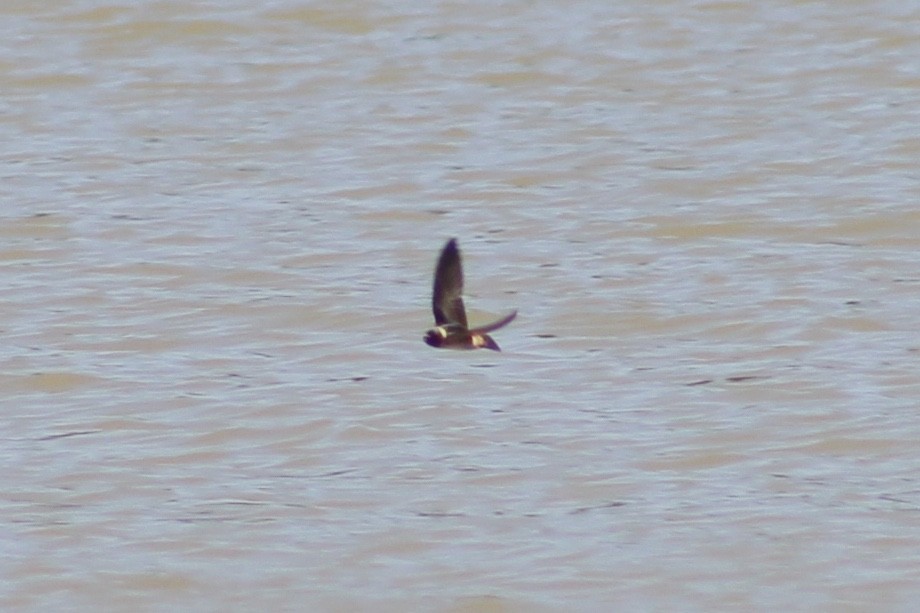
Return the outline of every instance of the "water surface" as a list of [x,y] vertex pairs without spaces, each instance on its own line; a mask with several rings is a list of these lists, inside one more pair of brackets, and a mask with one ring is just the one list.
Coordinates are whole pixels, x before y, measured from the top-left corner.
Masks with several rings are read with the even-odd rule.
[[[42,7],[24,1],[3,4],[0,73],[0,283],[0,387],[3,399],[2,604],[21,610],[389,610],[510,611],[597,610],[910,610],[920,597],[920,433],[917,318],[920,311],[920,197],[917,99],[920,13],[908,3],[592,2],[354,3],[105,3],[75,0]],[[495,335],[504,353],[433,351],[420,340],[430,323],[430,278],[439,247],[455,235],[465,254],[469,318],[480,323],[517,307],[519,319]]]

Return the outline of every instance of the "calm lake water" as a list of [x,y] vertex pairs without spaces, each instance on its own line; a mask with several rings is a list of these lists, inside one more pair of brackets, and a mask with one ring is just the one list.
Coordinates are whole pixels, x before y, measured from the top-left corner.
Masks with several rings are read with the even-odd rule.
[[[908,2],[525,2],[213,2],[73,0],[51,3],[12,0],[0,7],[0,300],[2,431],[0,601],[4,610],[161,611],[914,611],[920,599],[920,44],[920,5]],[[518,319],[494,335],[505,351],[441,352],[425,346],[434,260],[448,237],[457,237],[464,252],[470,320],[484,323],[516,307]]]

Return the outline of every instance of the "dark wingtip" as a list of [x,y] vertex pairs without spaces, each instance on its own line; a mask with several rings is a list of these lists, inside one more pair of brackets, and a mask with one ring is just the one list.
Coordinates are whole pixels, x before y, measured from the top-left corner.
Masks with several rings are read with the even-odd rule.
[[442,249],[438,264],[439,268],[444,263],[453,260],[460,260],[460,253],[458,243],[456,238],[452,238],[447,241]]

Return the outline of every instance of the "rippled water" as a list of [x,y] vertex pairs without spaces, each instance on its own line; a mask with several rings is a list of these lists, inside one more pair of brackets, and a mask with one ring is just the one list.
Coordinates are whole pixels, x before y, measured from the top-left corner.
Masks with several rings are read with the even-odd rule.
[[[918,174],[920,11],[910,3],[597,2],[343,3],[82,2],[8,2],[0,10],[0,173],[1,386],[4,402],[0,561],[3,609],[38,610],[912,610],[920,596],[920,336],[920,178]],[[475,324],[517,307],[520,317],[496,335],[504,353],[433,351],[420,340],[429,325],[431,274],[439,248],[453,235],[464,249],[469,316]]]

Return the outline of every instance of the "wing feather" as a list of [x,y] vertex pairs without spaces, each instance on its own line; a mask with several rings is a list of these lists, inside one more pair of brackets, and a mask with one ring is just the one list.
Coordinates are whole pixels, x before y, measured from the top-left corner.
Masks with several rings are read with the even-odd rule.
[[517,309],[501,319],[481,327],[478,327],[470,331],[474,333],[484,334],[498,329],[503,327],[515,319],[517,313]]
[[462,299],[463,283],[462,262],[456,239],[450,239],[442,250],[436,267],[433,288],[432,306],[436,325],[459,324],[464,328],[468,327],[464,305]]

